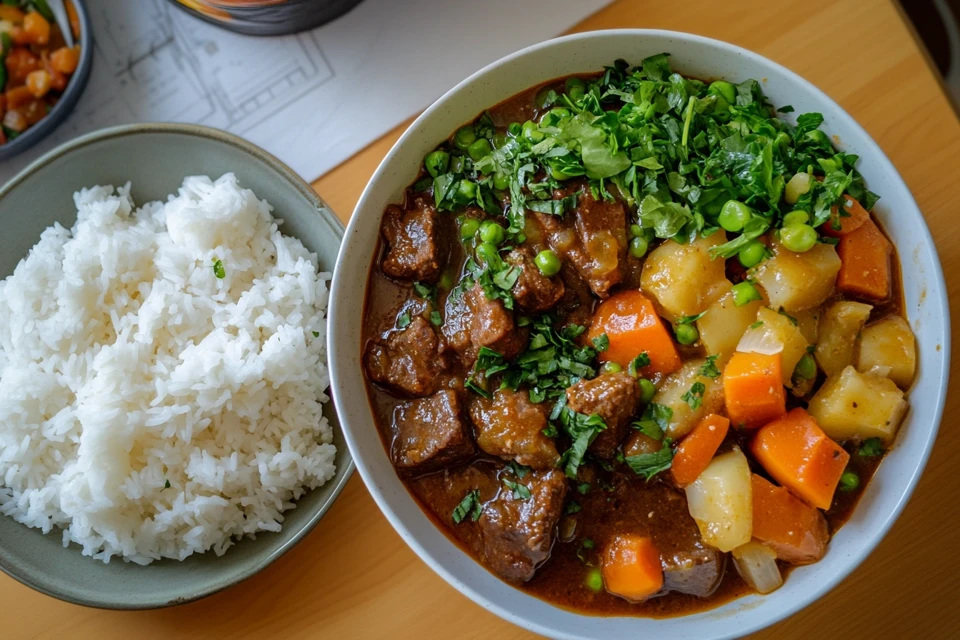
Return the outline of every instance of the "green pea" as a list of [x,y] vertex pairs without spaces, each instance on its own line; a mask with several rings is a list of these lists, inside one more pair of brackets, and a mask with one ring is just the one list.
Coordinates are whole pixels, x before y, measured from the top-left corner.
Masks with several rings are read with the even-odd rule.
[[467,152],[473,161],[478,161],[484,157],[492,153],[492,149],[490,142],[484,138],[479,138],[468,147]]
[[741,307],[753,301],[762,300],[762,297],[754,285],[748,281],[744,281],[732,286],[732,290],[734,301],[736,307]]
[[860,478],[855,472],[847,470],[841,476],[839,484],[840,491],[849,492],[858,488],[860,484]]
[[513,122],[508,125],[507,129],[508,135],[513,136],[511,137],[516,137],[520,135],[522,131],[522,125],[517,122]]
[[545,136],[537,127],[537,126],[533,121],[527,120],[522,126],[522,137],[532,143],[537,143],[543,140]]
[[472,125],[470,125],[459,128],[454,135],[454,144],[458,149],[467,150],[470,145],[474,143],[477,139],[475,131]]
[[551,109],[542,116],[540,120],[540,125],[545,127],[554,126],[562,120],[570,116],[570,112],[568,109],[560,107],[556,107]]
[[452,173],[462,173],[465,168],[465,157],[461,155],[456,155],[450,157],[450,164],[449,171]]
[[492,244],[484,242],[478,245],[476,249],[477,254],[485,264],[489,265],[497,262],[499,255],[497,247]]
[[766,254],[766,246],[761,242],[757,240],[752,240],[739,250],[738,256],[739,262],[746,268],[752,267],[760,263],[764,258]]
[[565,83],[565,91],[572,101],[579,101],[586,93],[586,84],[582,79],[575,77],[569,77]]
[[476,197],[477,187],[476,183],[468,180],[461,180],[458,186],[458,193],[464,200],[472,200]]
[[450,161],[450,157],[447,152],[440,150],[436,150],[426,155],[424,159],[424,165],[430,175],[433,177],[446,173],[449,167]]
[[589,570],[586,577],[585,582],[586,587],[591,591],[598,593],[603,589],[603,579],[601,569],[594,567]]
[[553,251],[548,249],[539,252],[534,261],[541,274],[547,277],[551,277],[559,273],[561,266],[561,262],[558,255]]
[[695,344],[699,338],[699,332],[695,325],[691,323],[677,325],[675,329],[675,334],[677,341],[682,345],[687,345],[687,346]]
[[718,80],[710,84],[708,88],[708,94],[716,95],[723,98],[729,104],[735,104],[737,96],[737,89],[732,83],[722,80]]
[[499,172],[494,175],[493,183],[494,189],[502,191],[508,189],[510,185],[510,180],[508,176],[500,172]]
[[791,251],[798,252],[806,252],[813,248],[817,241],[818,236],[816,230],[811,226],[807,224],[798,224],[794,223],[783,227],[780,231],[780,238],[784,247]]
[[480,237],[483,242],[492,244],[498,246],[505,240],[505,229],[499,224],[491,220],[486,220],[480,226]]
[[794,210],[787,214],[783,218],[783,226],[786,226],[794,224],[807,224],[809,221],[809,216],[806,211],[798,210]]
[[741,231],[749,220],[752,214],[750,208],[746,205],[736,200],[728,200],[721,209],[718,220],[721,227],[730,232],[737,232]]
[[629,249],[631,256],[638,259],[643,257],[647,253],[649,246],[648,241],[642,236],[640,236],[631,238],[629,245]]
[[493,143],[494,147],[499,149],[505,145],[508,139],[505,133],[498,132],[493,135]]
[[615,362],[611,361],[604,363],[601,369],[603,373],[619,373],[623,371],[622,366]]
[[816,377],[817,367],[814,357],[807,353],[805,353],[797,363],[794,370],[793,375],[794,378],[804,380],[811,380]]
[[477,219],[468,217],[463,220],[460,227],[460,232],[461,238],[466,239],[472,238],[477,233],[480,228],[480,223]]
[[645,378],[641,378],[637,381],[640,391],[640,399],[643,404],[649,404],[655,396],[656,389],[652,381]]
[[629,228],[630,233],[632,237],[643,237],[643,231],[642,227],[638,224],[631,224]]

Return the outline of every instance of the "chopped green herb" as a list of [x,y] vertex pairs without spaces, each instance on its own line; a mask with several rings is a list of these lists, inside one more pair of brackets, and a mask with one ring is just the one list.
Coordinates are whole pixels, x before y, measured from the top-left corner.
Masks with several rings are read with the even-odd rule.
[[165,480],[164,488],[168,490],[171,486],[169,480]]
[[436,300],[437,291],[435,286],[427,285],[418,282],[414,282],[413,287],[417,294],[421,297],[432,302]]
[[452,516],[454,523],[459,524],[465,519],[469,517],[471,521],[477,521],[481,515],[483,507],[480,496],[479,490],[474,489],[467,493],[461,501],[453,511]]
[[707,356],[706,361],[700,368],[698,371],[698,375],[713,379],[717,378],[722,374],[716,364],[717,359],[719,358],[719,354],[714,354],[716,355]]
[[577,502],[571,501],[566,504],[563,515],[570,515],[578,513],[582,510],[582,506]]
[[798,319],[790,315],[785,311],[783,307],[780,307],[778,311],[779,314],[785,317],[790,321],[793,326],[798,326]]
[[503,479],[503,484],[512,491],[513,500],[528,500],[531,496],[529,488],[524,484],[507,479]]
[[577,485],[577,492],[582,495],[584,495],[589,492],[591,486],[589,482],[582,482]]
[[430,321],[433,325],[438,327],[443,324],[443,319],[439,311],[433,310],[430,315]]
[[487,399],[492,399],[492,394],[488,391],[482,387],[477,384],[473,379],[467,379],[464,384],[465,388]]
[[858,455],[865,457],[874,457],[882,455],[885,451],[882,442],[879,438],[873,437],[875,438],[870,438],[864,441],[858,450]]
[[699,409],[702,403],[702,399],[706,389],[704,384],[698,381],[693,383],[690,389],[681,396],[681,399],[686,402],[692,411]]
[[312,334],[314,338],[319,338],[320,334],[318,331],[312,331]]
[[225,279],[225,271],[224,266],[221,260],[215,257],[213,264],[213,271],[216,278],[221,279]]
[[597,351],[600,352],[606,351],[609,347],[609,339],[606,333],[603,333],[592,340],[592,343]]
[[568,478],[576,478],[577,471],[589,446],[600,432],[608,427],[599,415],[595,414],[588,416],[573,411],[564,406],[559,416],[561,425],[573,441],[571,447],[561,455],[560,464]]
[[659,451],[652,453],[648,453],[625,457],[625,461],[634,472],[648,481],[661,472],[669,469],[672,465],[673,453],[669,439],[665,439],[663,446]]
[[762,321],[757,321],[748,326],[750,329],[754,329],[758,328],[764,324],[764,321],[760,320]]
[[589,538],[585,538],[580,545],[577,552],[577,558],[585,564],[590,565],[591,563],[587,560],[588,553],[595,548],[595,544],[593,540]]
[[694,315],[690,316],[683,316],[679,318],[676,322],[677,325],[691,324],[697,321],[706,315],[707,311]]
[[507,463],[507,467],[519,478],[522,479],[527,476],[530,472],[532,468],[520,464],[513,460],[512,460]]
[[650,365],[651,361],[647,352],[641,352],[628,364],[628,373],[631,375],[636,377],[641,369]]
[[401,329],[405,328],[410,325],[411,321],[411,316],[409,311],[404,311],[397,319],[396,323],[397,327]]

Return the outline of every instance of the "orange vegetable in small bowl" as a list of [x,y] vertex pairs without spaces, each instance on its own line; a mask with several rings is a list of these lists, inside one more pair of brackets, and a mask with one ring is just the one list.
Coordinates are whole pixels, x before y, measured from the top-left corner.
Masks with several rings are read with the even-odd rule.
[[603,301],[596,309],[588,336],[592,340],[606,333],[610,346],[599,355],[600,362],[614,362],[626,369],[635,358],[642,353],[647,353],[651,363],[637,372],[642,376],[667,375],[679,369],[682,363],[670,333],[657,313],[652,301],[638,290],[624,290]]

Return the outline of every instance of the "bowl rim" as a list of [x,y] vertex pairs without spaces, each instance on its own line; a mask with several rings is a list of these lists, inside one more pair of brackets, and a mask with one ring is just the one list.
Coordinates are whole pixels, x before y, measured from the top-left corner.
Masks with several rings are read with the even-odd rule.
[[[176,123],[136,123],[101,129],[82,135],[51,150],[30,164],[0,188],[0,201],[36,171],[45,167],[77,150],[105,140],[143,134],[175,134],[191,136],[226,144],[255,157],[280,173],[287,183],[309,202],[342,239],[345,226],[307,182],[282,161],[256,145],[228,132],[208,126]],[[317,525],[337,500],[357,468],[349,445],[343,453],[343,469],[322,487],[332,488],[330,496],[303,525],[272,553],[252,562],[233,579],[193,592],[180,599],[148,601],[136,604],[109,602],[85,596],[82,590],[67,590],[20,572],[0,552],[0,571],[28,587],[51,597],[74,604],[97,609],[120,610],[142,610],[157,609],[189,603],[212,595],[236,585],[256,575],[300,543]],[[336,412],[337,403],[330,395],[329,405]],[[329,302],[326,314],[329,323]],[[346,436],[341,422],[340,431]],[[327,355],[329,369],[330,360],[329,351]]]
[[[943,318],[942,367],[934,372],[938,392],[933,417],[934,423],[923,443],[923,452],[912,469],[901,494],[869,541],[847,560],[842,570],[835,570],[820,584],[775,613],[744,622],[732,636],[710,635],[703,638],[737,637],[758,631],[788,618],[825,595],[860,566],[885,537],[909,501],[927,464],[941,424],[950,369],[951,343],[949,301],[941,263],[930,231],[916,201],[899,172],[880,147],[859,123],[825,92],[792,70],[764,56],[734,44],[712,38],[673,30],[624,28],[576,33],[540,42],[498,59],[472,74],[447,91],[410,124],[377,167],[360,197],[347,226],[345,238],[349,239],[359,225],[368,223],[359,213],[370,206],[376,184],[382,180],[399,152],[415,135],[424,122],[432,118],[456,95],[493,70],[537,51],[573,42],[612,37],[647,37],[668,38],[709,46],[776,70],[797,87],[829,105],[843,125],[862,134],[867,147],[862,151],[875,157],[884,168],[899,178],[906,196],[920,215],[918,230],[924,244],[931,249],[934,268],[930,280],[936,291],[927,291],[945,311]],[[353,428],[344,414],[342,426],[358,470],[373,499],[398,534],[426,565],[475,604],[520,627],[548,637],[556,636],[557,630],[517,614],[484,596],[474,587],[459,579],[405,527],[377,482],[372,467],[359,455],[360,445],[354,439]],[[334,399],[339,406],[345,406],[347,390],[341,391],[340,368],[349,366],[350,353],[341,354],[338,323],[334,321],[328,334],[331,386]],[[341,287],[346,287],[342,267],[348,250],[341,248],[331,285],[330,318],[337,319]],[[552,606],[575,615],[594,617],[564,609],[548,602]],[[573,639],[581,636],[561,635]]]
[[0,161],[8,160],[32,147],[44,139],[59,127],[76,105],[88,82],[93,63],[94,53],[94,44],[92,23],[85,0],[72,0],[77,12],[80,28],[80,40],[81,54],[77,69],[70,78],[67,86],[60,98],[48,114],[39,122],[14,139],[0,146]]

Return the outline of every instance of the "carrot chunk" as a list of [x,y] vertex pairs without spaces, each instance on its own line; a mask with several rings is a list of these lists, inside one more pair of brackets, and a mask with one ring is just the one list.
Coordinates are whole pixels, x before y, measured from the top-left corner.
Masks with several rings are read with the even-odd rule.
[[750,450],[763,467],[773,478],[811,506],[826,510],[831,506],[834,493],[849,460],[849,454],[821,430],[814,418],[801,408],[796,408],[780,419],[763,426],[757,433],[750,444]]
[[837,247],[837,253],[841,260],[841,266],[837,279],[837,288],[843,293],[879,300],[885,300],[890,295],[891,272],[890,261],[892,246],[874,222],[868,220],[855,231],[842,236]]
[[606,333],[610,346],[598,355],[601,362],[614,362],[625,368],[640,354],[646,352],[650,359],[650,365],[640,369],[639,374],[649,377],[655,374],[667,375],[679,369],[682,363],[670,334],[657,314],[654,305],[644,294],[637,290],[624,290],[610,297],[597,307],[588,335],[591,340]]
[[776,486],[761,476],[753,474],[752,479],[753,513],[753,537],[775,551],[778,559],[794,564],[808,564],[818,561],[825,553],[829,535],[826,519],[820,511],[807,505],[795,497],[785,488]]
[[731,421],[725,417],[715,414],[708,414],[698,424],[680,443],[675,452],[672,463],[671,470],[675,482],[681,487],[694,482],[708,465],[726,436]]
[[841,237],[859,229],[862,225],[870,220],[870,214],[861,206],[859,202],[848,195],[843,195],[842,204],[845,214],[840,214],[836,204],[831,209],[831,217],[819,228],[822,233],[833,237]]
[[650,538],[636,535],[616,535],[604,549],[601,571],[606,591],[632,602],[640,601],[660,591],[664,582],[660,553]]
[[781,376],[781,354],[768,355],[757,353],[746,353],[736,352],[726,366],[723,375],[723,382],[727,414],[734,425],[743,428],[755,428],[785,415],[785,394]]

